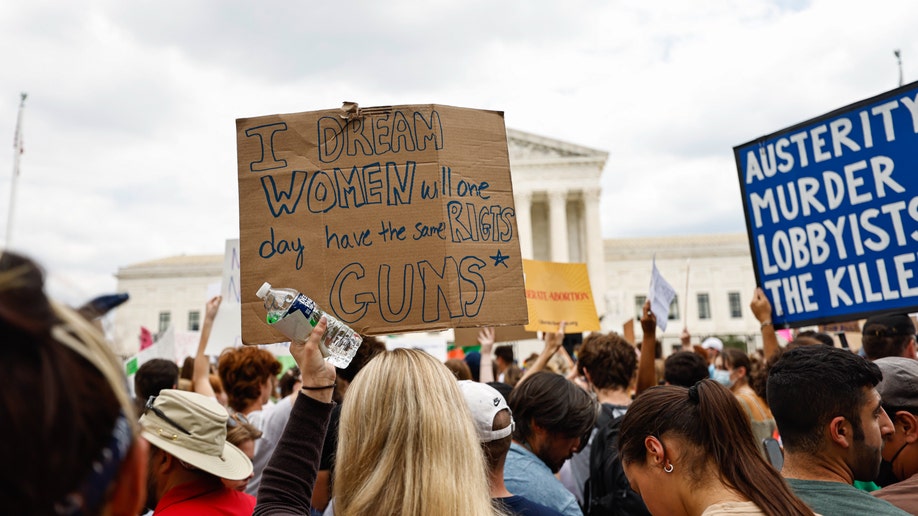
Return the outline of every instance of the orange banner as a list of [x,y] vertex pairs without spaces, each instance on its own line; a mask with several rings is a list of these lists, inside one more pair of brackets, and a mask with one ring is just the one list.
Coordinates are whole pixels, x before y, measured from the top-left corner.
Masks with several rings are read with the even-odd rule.
[[530,322],[524,327],[528,331],[555,332],[562,320],[566,323],[565,333],[577,333],[600,330],[600,325],[592,293],[586,263],[562,263],[527,260],[523,260],[523,267],[525,282],[525,292]]

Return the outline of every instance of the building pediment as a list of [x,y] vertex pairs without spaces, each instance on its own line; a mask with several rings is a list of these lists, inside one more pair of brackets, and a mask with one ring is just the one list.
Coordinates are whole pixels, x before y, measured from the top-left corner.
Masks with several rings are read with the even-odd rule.
[[513,129],[507,129],[508,145],[511,165],[541,164],[552,163],[556,164],[565,163],[596,163],[604,165],[608,157],[607,152]]

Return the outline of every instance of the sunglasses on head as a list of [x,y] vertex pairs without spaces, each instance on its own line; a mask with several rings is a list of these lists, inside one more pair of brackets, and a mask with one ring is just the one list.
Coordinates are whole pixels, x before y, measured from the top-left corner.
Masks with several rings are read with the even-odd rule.
[[190,432],[167,416],[159,409],[154,406],[154,402],[157,396],[150,396],[145,406],[144,413],[145,414],[149,411],[151,411],[160,418],[172,426],[176,429],[179,430],[187,435],[191,435],[191,432]]

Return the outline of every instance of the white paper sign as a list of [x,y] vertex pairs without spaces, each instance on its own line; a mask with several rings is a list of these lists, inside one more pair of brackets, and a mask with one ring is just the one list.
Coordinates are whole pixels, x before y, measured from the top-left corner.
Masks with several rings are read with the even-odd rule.
[[[219,292],[223,298],[215,319],[205,353],[212,356],[219,355],[222,350],[228,347],[237,347],[242,344],[241,335],[241,312],[239,282],[240,267],[239,254],[239,239],[230,239],[226,241],[222,281]],[[210,293],[206,302],[211,297]]]
[[651,301],[651,310],[656,317],[657,325],[662,331],[666,330],[669,313],[669,307],[675,297],[676,293],[675,289],[662,276],[656,266],[654,257],[652,268],[649,297]]

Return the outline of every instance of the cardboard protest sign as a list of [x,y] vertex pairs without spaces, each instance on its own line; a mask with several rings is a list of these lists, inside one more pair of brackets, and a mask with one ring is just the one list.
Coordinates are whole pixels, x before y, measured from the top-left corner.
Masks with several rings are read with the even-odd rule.
[[918,262],[914,248],[918,238],[918,120],[918,83],[914,83],[845,107],[734,148],[757,282],[772,300],[774,323],[791,327],[856,319],[884,311],[914,311],[918,306]]
[[[539,335],[532,331],[528,331],[522,326],[506,326],[495,328],[495,343],[513,342],[522,340],[537,339]],[[480,328],[458,328],[454,330],[454,343],[458,346],[464,347],[479,346],[478,335]]]
[[343,109],[237,119],[238,178],[240,205],[240,246],[243,343],[254,344],[286,340],[264,323],[265,311],[255,292],[265,280],[278,287],[292,287],[314,299],[318,305],[364,335],[471,326],[521,324],[527,322],[517,227],[513,199],[503,113],[436,105],[392,106],[362,109],[348,103]]
[[561,263],[530,260],[523,260],[523,269],[525,273],[526,289],[526,300],[529,312],[529,323],[524,328],[529,331],[557,332],[561,321],[566,322],[565,333],[579,333],[587,331],[599,331],[600,325],[585,263]]

